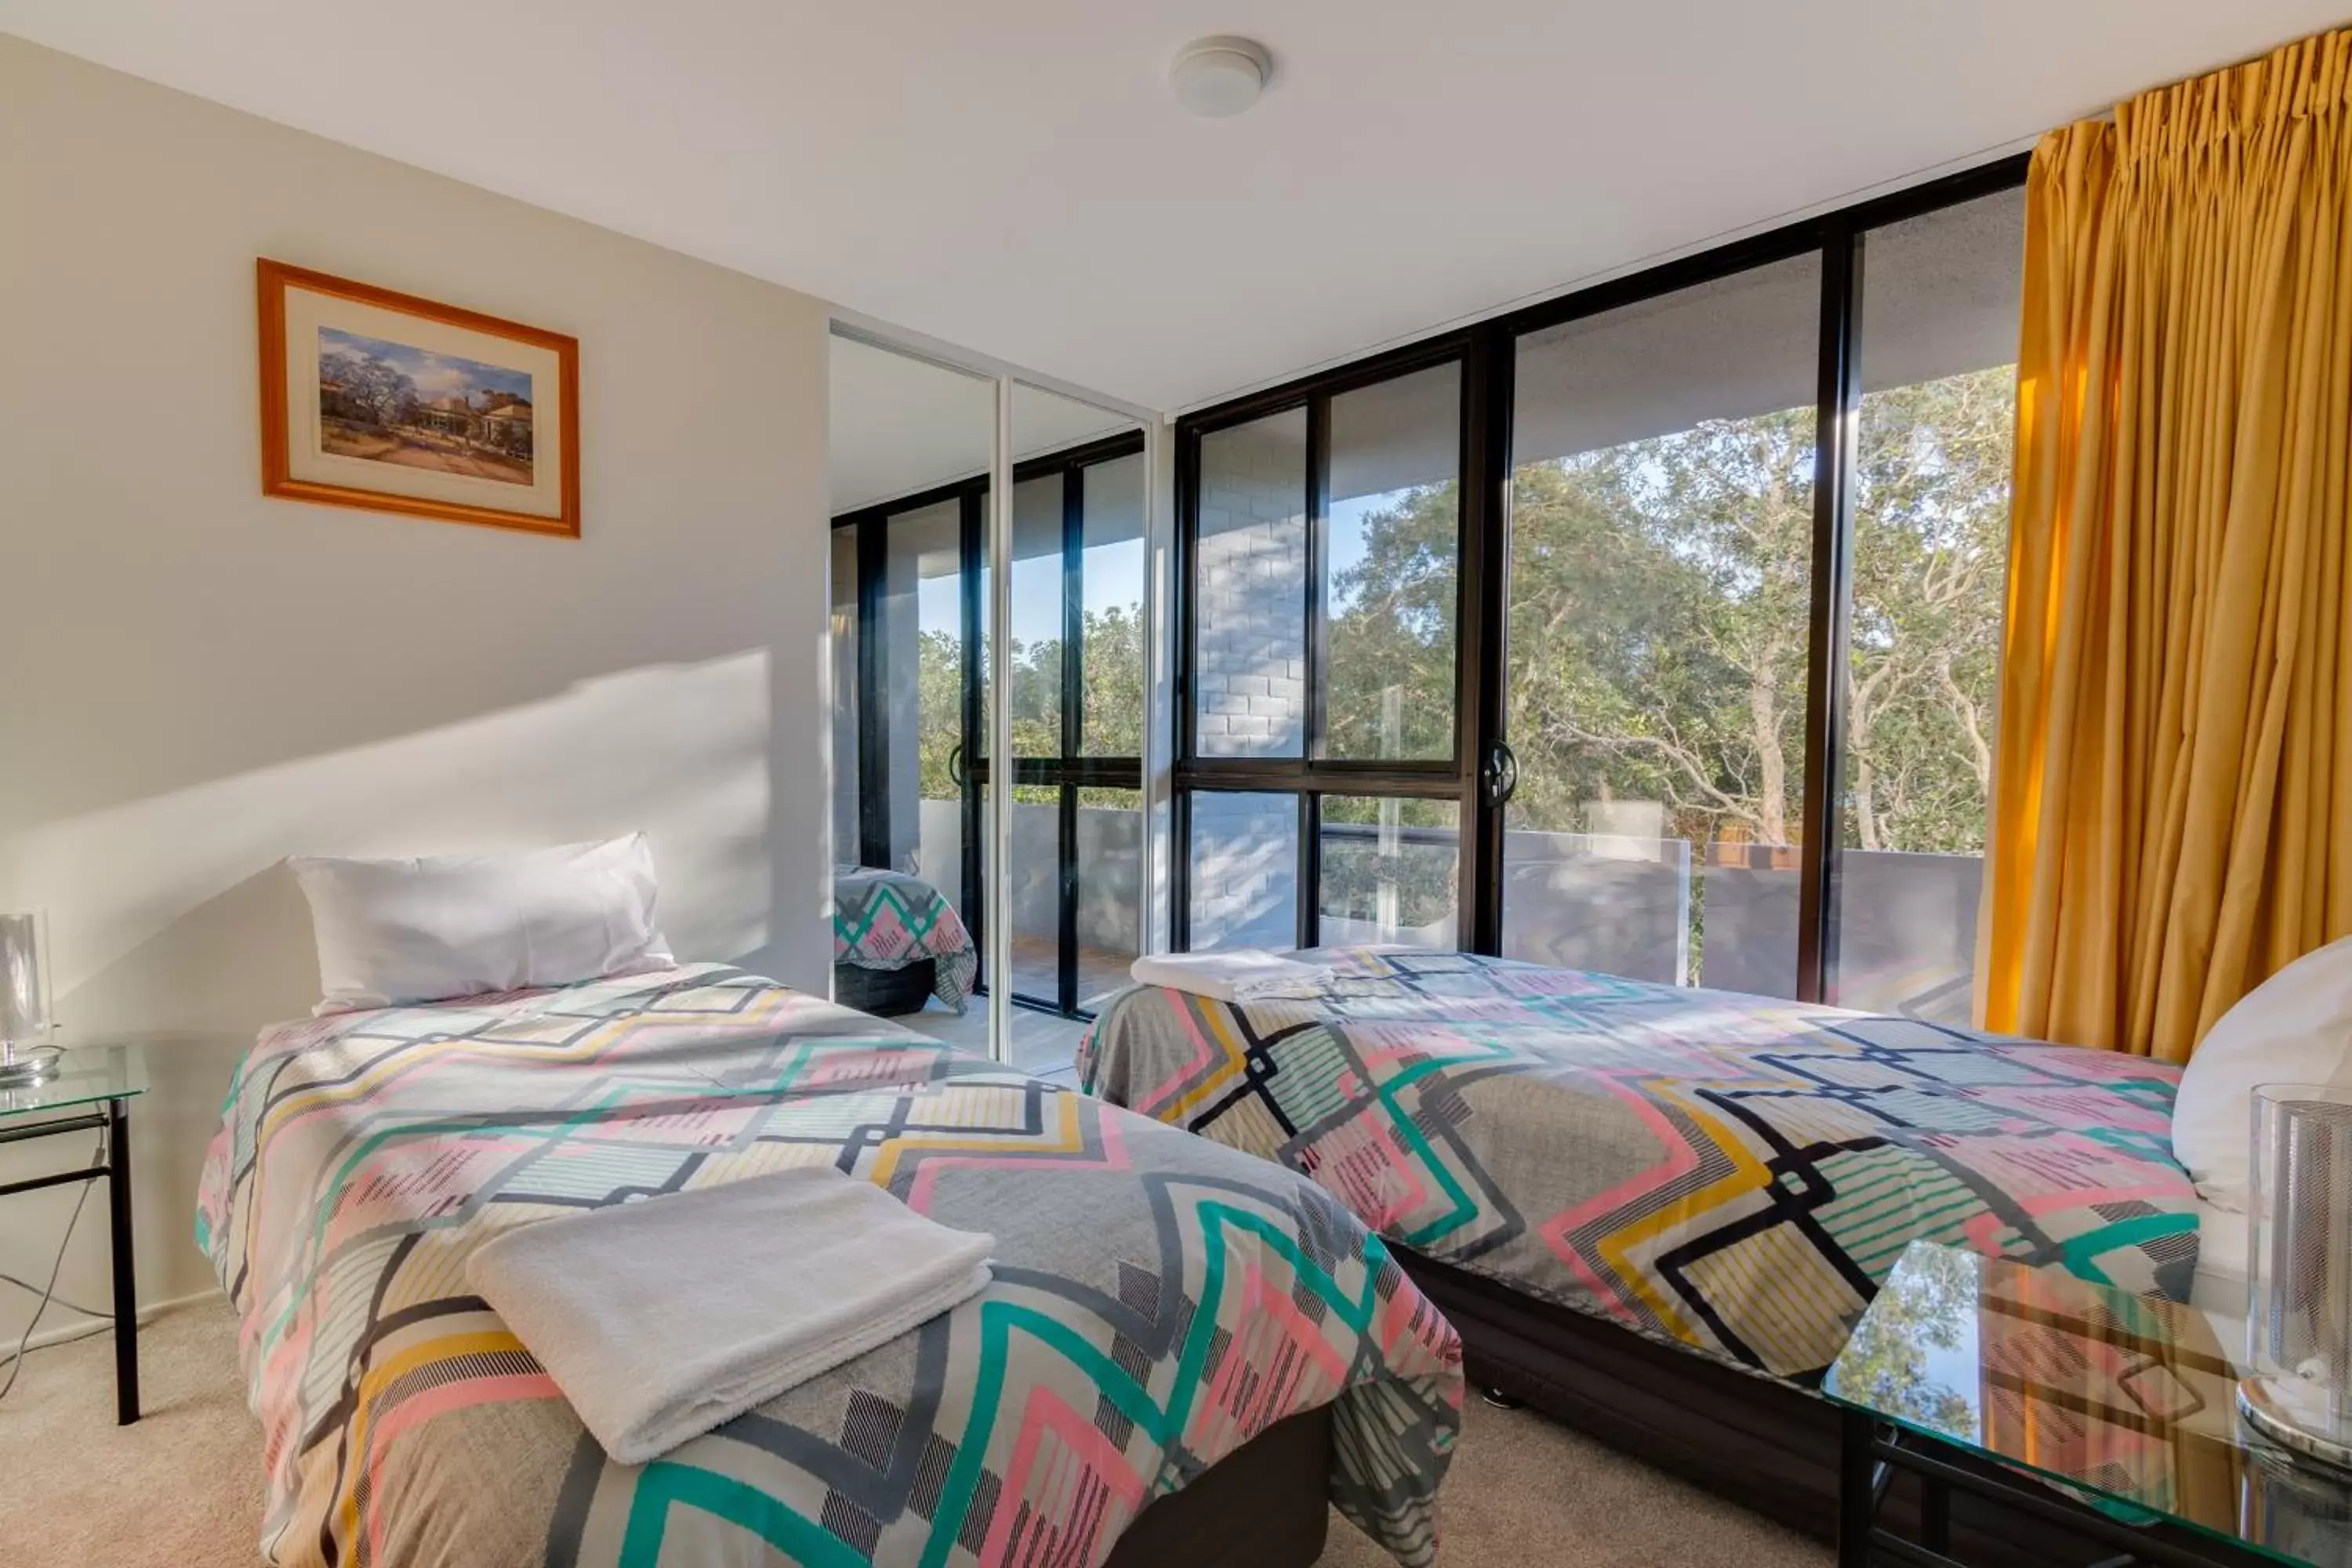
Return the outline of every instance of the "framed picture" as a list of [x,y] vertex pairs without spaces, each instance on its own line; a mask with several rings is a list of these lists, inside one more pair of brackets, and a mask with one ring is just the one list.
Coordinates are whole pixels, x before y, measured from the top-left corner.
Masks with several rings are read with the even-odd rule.
[[265,495],[573,537],[580,535],[576,339],[267,259],[257,261],[263,476]]

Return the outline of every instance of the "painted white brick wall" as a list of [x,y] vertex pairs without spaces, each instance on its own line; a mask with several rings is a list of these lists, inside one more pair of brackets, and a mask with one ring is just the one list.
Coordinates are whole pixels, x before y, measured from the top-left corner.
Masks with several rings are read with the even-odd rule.
[[1208,436],[1202,444],[1197,595],[1196,735],[1202,756],[1297,755],[1303,743],[1305,708],[1305,608],[1307,545],[1302,426],[1296,416],[1265,421]]
[[[1303,418],[1293,414],[1213,434],[1202,440],[1196,591],[1195,730],[1199,752],[1207,757],[1297,756],[1305,744],[1307,539]],[[1192,805],[1191,944],[1195,951],[1222,946],[1289,947],[1295,942],[1297,808],[1293,796],[1196,792]]]
[[1297,805],[1292,795],[1198,791],[1192,795],[1190,948],[1193,951],[1247,946],[1287,949],[1296,945]]

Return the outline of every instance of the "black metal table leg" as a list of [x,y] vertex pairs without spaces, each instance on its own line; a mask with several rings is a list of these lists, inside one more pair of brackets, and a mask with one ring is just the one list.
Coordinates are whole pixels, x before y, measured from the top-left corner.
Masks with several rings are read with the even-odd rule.
[[126,1100],[108,1101],[108,1179],[118,1413],[118,1425],[131,1425],[140,1418],[134,1247],[132,1227],[131,1170]]
[[1950,1550],[1950,1488],[1938,1478],[1922,1476],[1920,1481],[1919,1544],[1932,1552],[1948,1556]]
[[1875,1423],[1870,1416],[1849,1408],[1842,1416],[1839,1468],[1838,1568],[1869,1568],[1873,1559],[1872,1538],[1877,1502],[1873,1447]]

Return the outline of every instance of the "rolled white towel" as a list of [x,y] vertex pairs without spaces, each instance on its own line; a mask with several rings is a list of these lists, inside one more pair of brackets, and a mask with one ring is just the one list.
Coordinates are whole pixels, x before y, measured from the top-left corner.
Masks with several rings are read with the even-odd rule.
[[1267,950],[1242,948],[1193,954],[1141,956],[1130,965],[1130,976],[1137,984],[1161,986],[1229,1003],[1244,1002],[1272,994],[1307,994],[1332,977],[1333,964],[1290,958]]
[[947,1311],[987,1287],[993,1237],[949,1229],[917,1214],[877,1186],[828,1167],[800,1168],[523,1226],[488,1241],[467,1259],[467,1279],[543,1367],[611,1457],[623,1464],[641,1464]]

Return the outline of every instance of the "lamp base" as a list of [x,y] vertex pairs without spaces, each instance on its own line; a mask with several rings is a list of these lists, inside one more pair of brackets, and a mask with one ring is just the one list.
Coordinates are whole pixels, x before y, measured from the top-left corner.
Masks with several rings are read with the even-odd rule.
[[0,1089],[16,1089],[38,1085],[55,1078],[59,1070],[62,1053],[58,1047],[43,1046],[26,1048],[13,1048],[0,1056]]
[[2317,1431],[2311,1423],[2326,1420],[2326,1397],[2318,1387],[2297,1379],[2250,1374],[2238,1384],[2237,1401],[2240,1415],[2258,1434],[2296,1458],[2313,1460],[2337,1469],[2352,1471],[2352,1445],[2338,1422],[2336,1433]]

